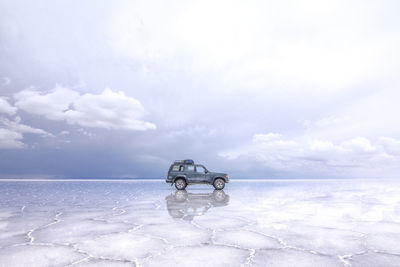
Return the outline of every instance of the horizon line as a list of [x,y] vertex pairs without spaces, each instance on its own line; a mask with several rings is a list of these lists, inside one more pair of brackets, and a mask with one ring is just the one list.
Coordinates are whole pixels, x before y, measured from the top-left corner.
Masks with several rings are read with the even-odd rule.
[[[93,178],[95,179],[87,178],[82,179],[78,178],[77,179],[71,178],[68,179],[54,178],[0,178],[0,182],[157,182],[161,181],[165,182],[165,179],[157,178],[120,178],[116,179],[110,178]],[[321,181],[344,181],[377,180],[398,180],[395,178],[298,178],[300,179],[292,178],[282,178],[276,179],[272,178],[246,179],[237,179],[233,178],[228,182],[298,182]]]

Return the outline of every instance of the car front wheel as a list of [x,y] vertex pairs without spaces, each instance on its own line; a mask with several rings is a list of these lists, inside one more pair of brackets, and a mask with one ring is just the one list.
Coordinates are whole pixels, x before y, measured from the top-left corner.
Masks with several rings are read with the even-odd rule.
[[176,189],[181,190],[185,189],[187,185],[185,180],[180,178],[181,179],[177,179],[175,182],[175,185]]
[[219,178],[215,179],[215,180],[213,184],[214,188],[218,190],[222,190],[224,188],[225,184],[224,180],[220,178]]

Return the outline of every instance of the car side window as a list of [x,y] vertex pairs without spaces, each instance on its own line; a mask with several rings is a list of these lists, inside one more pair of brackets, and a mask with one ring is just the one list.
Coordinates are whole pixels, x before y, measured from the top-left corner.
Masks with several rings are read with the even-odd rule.
[[194,172],[195,170],[195,169],[194,165],[186,165],[186,171],[190,172]]
[[173,171],[179,171],[180,170],[180,166],[178,165],[173,165],[172,170]]
[[201,166],[196,166],[196,172],[201,173],[205,173],[205,168]]

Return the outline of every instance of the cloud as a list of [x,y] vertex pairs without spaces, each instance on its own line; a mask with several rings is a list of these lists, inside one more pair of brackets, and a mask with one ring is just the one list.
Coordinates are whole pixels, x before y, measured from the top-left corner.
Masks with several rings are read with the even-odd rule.
[[[382,137],[400,138],[400,124],[396,122],[400,109],[398,103],[400,96],[398,72],[400,59],[398,2],[391,0],[383,4],[368,2],[294,0],[274,1],[188,1],[183,4],[157,1],[158,10],[154,9],[155,2],[119,1],[111,5],[101,1],[94,5],[82,2],[79,9],[70,1],[47,3],[43,12],[43,5],[29,2],[3,1],[0,11],[1,37],[5,60],[0,61],[0,70],[13,81],[10,85],[2,87],[0,78],[1,97],[20,92],[28,83],[45,90],[28,89],[16,94],[19,98],[7,100],[18,109],[24,123],[56,133],[66,130],[72,132],[68,137],[57,133],[57,137],[71,140],[67,155],[80,155],[69,159],[72,165],[84,161],[93,166],[100,165],[98,156],[83,161],[84,153],[104,148],[107,138],[107,151],[121,155],[117,164],[121,172],[147,176],[164,165],[155,159],[151,169],[141,163],[132,163],[132,154],[159,155],[165,158],[186,155],[214,163],[219,168],[221,162],[226,162],[226,171],[248,168],[253,175],[263,175],[272,168],[278,170],[290,169],[299,174],[353,168],[365,164],[366,170],[379,165],[376,161],[384,159],[388,163],[396,160],[396,142]],[[23,164],[27,172],[36,170],[39,164],[31,164],[39,155],[29,156],[23,150],[13,155],[14,169],[19,170]],[[34,138],[35,142],[46,142],[40,161],[45,171],[50,154],[44,151],[51,148],[56,139]],[[129,131],[100,131],[96,129],[153,129],[155,125],[163,130],[133,134]],[[117,100],[100,91],[108,86],[113,89],[122,88],[125,93],[111,91],[110,95],[122,98]],[[58,160],[60,173],[71,174],[71,169],[65,169],[64,158]],[[141,103],[128,103],[126,107],[118,107],[132,95]],[[82,128],[96,137],[88,138],[76,130]],[[65,85],[80,85],[72,87],[47,87],[58,82]],[[226,161],[216,156],[218,151],[230,158]],[[109,163],[108,170],[115,175],[115,166]],[[31,143],[28,135],[23,143]],[[256,160],[258,169],[251,168]],[[245,159],[237,164],[234,159]],[[96,173],[105,175],[100,169]]]
[[44,136],[54,136],[53,134],[49,133],[44,130],[36,128],[23,124],[19,123],[21,122],[21,118],[20,117],[16,117],[13,121],[5,118],[0,118],[0,123],[6,128],[12,131],[14,131],[18,133],[25,133],[36,134]]
[[0,97],[0,113],[4,113],[9,115],[13,115],[17,112],[17,108],[13,106],[10,104],[9,103],[6,98],[2,97]]
[[[379,30],[383,26],[378,23],[390,21],[381,14],[395,15],[389,11],[383,12],[390,4],[386,7],[342,1],[334,1],[326,5],[321,5],[314,1],[304,1],[300,2],[290,1],[217,1],[189,1],[186,5],[173,8],[168,5],[168,13],[153,10],[151,4],[144,5],[117,3],[113,8],[107,26],[109,32],[108,39],[115,54],[121,57],[130,57],[139,62],[160,62],[190,71],[203,73],[204,69],[221,70],[226,78],[228,75],[233,84],[242,83],[247,91],[254,83],[265,89],[265,83],[287,81],[297,90],[299,84],[307,84],[306,90],[323,90],[340,91],[363,80],[376,75],[396,65],[393,61],[383,61],[388,57],[397,55],[396,51],[399,41],[394,32],[387,30],[383,32]],[[341,21],[337,20],[337,12],[341,12]],[[380,34],[381,38],[376,41],[375,34]]]
[[281,137],[281,134],[273,133],[270,133],[266,134],[255,134],[253,137],[253,142],[264,142]]
[[0,126],[3,128],[0,128],[0,149],[8,149],[23,148],[25,144],[21,141],[25,138],[23,134],[29,133],[27,134],[34,134],[39,135],[45,137],[54,137],[54,134],[49,133],[44,130],[32,127],[21,123],[21,118],[19,117],[14,118],[14,120],[10,120],[6,118],[0,116]]
[[89,138],[93,138],[94,136],[95,135],[91,133],[87,131],[86,131],[83,129],[78,129],[77,131],[83,135],[89,137]]
[[5,129],[0,128],[0,149],[9,149],[22,148],[24,145],[20,140],[24,139],[23,138],[22,134],[11,130]]
[[[241,160],[245,162],[253,161],[258,162],[271,169],[283,171],[294,171],[300,173],[308,172],[315,174],[324,174],[333,175],[332,171],[336,173],[345,173],[355,176],[360,173],[367,174],[371,171],[382,171],[381,175],[385,173],[384,170],[397,167],[400,163],[400,140],[392,138],[384,137],[379,138],[374,142],[364,137],[355,137],[338,143],[327,140],[314,139],[308,136],[298,137],[292,140],[288,139],[278,139],[282,135],[269,133],[264,135],[260,134],[254,134],[252,144],[228,151],[223,151],[218,155],[229,160]],[[373,175],[379,172],[372,172]],[[349,168],[354,170],[349,172]]]
[[308,130],[313,130],[317,128],[332,128],[332,126],[336,126],[341,125],[351,120],[349,116],[344,117],[328,116],[314,122],[309,120],[306,120],[302,123],[304,127]]
[[400,140],[394,139],[396,138],[385,137],[381,137],[379,140],[379,145],[380,145],[384,148],[386,152],[392,155],[399,156],[400,156]]
[[363,137],[358,137],[351,139],[352,140],[344,141],[340,146],[346,149],[354,151],[367,152],[376,151],[376,149],[367,138]]
[[200,125],[192,125],[192,126],[185,128],[177,130],[174,130],[168,133],[168,137],[179,139],[185,137],[197,138],[202,137],[210,137],[215,136],[215,135],[217,131],[215,128],[208,128],[204,126]]
[[16,100],[15,105],[20,109],[29,113],[43,116],[48,119],[59,121],[65,121],[70,124],[96,128],[133,130],[144,130],[155,129],[157,125],[141,120],[145,114],[145,110],[139,101],[134,98],[126,96],[123,92],[114,92],[110,89],[106,89],[100,94],[83,94],[68,88],[62,87],[58,85],[50,92],[41,92],[31,89],[27,89],[15,94],[14,97]]
[[66,117],[65,113],[69,108],[72,103],[80,97],[79,92],[74,91],[70,89],[58,86],[57,86],[51,92],[46,94],[32,89],[27,89],[14,94],[15,101],[16,99],[15,105],[22,110],[32,114],[44,116],[49,119],[54,120],[62,120]]

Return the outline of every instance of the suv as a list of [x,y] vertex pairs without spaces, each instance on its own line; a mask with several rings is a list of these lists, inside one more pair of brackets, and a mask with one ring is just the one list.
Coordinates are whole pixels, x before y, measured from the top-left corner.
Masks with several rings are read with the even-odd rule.
[[208,171],[203,165],[195,164],[193,160],[188,159],[186,160],[176,160],[170,167],[167,175],[166,182],[168,183],[175,184],[175,187],[179,190],[185,189],[188,184],[212,184],[217,190],[221,190],[225,187],[225,183],[228,183],[229,181],[228,175],[224,173],[220,173],[212,172]]

